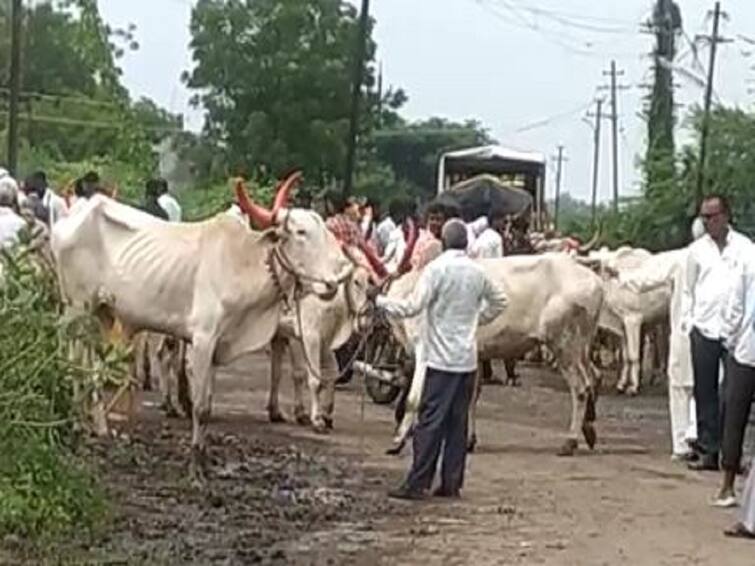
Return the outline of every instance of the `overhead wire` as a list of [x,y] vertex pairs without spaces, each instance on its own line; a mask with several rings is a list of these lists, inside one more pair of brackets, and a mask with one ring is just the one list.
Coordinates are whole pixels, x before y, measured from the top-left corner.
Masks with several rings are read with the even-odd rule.
[[[521,11],[521,7],[515,6],[508,0],[474,0],[478,5],[506,24],[536,32],[544,39],[559,46],[572,53],[582,56],[603,59],[607,57],[625,57],[636,56],[637,52],[610,52],[602,51],[598,53],[592,49],[598,42],[593,41],[585,42],[581,39],[562,31],[551,29],[546,29],[541,25],[528,19]],[[506,17],[499,9],[505,10],[512,18]]]
[[576,15],[538,7],[530,5],[524,5],[519,3],[514,0],[509,0],[512,4],[516,5],[518,9],[553,21],[565,27],[570,27],[582,30],[608,34],[624,34],[635,35],[637,31],[629,26],[634,24],[627,22],[619,26],[600,25],[586,21],[580,21],[581,17]]
[[549,117],[531,122],[515,129],[513,133],[520,133],[546,126],[558,121],[572,116],[576,114],[580,114],[592,106],[593,100],[591,99],[588,103],[584,104],[584,103],[577,107],[564,112],[559,113]]
[[[21,91],[20,96],[28,98],[61,102],[69,102],[77,104],[99,107],[121,108],[118,103],[97,100],[74,95],[69,95],[58,93],[46,93],[30,91]],[[8,94],[10,90],[4,87],[0,87],[0,93]]]

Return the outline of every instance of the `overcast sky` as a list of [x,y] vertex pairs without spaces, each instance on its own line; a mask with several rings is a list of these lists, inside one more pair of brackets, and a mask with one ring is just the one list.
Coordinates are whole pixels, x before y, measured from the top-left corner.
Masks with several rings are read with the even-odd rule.
[[[437,115],[453,119],[478,118],[502,144],[553,156],[561,142],[569,159],[565,166],[564,189],[579,198],[589,198],[592,161],[592,128],[582,120],[595,96],[608,96],[608,92],[595,90],[609,81],[603,75],[613,57],[624,73],[619,82],[629,88],[619,92],[621,189],[625,195],[636,189],[637,175],[636,158],[643,153],[645,125],[637,115],[646,91],[640,85],[651,79],[649,54],[654,38],[640,31],[640,25],[649,15],[653,0],[373,0],[371,11],[377,21],[376,38],[387,84],[403,87],[410,97],[403,113],[413,120]],[[189,94],[180,81],[180,74],[192,66],[188,49],[191,0],[98,0],[104,17],[112,25],[136,24],[141,49],[122,60],[125,82],[135,96],[147,95],[173,112],[184,112],[191,130],[202,126],[202,114],[188,107]],[[755,79],[755,46],[740,37],[755,38],[755,0],[723,0],[723,7],[730,17],[721,23],[723,35],[736,40],[720,47],[716,78],[716,93],[722,102],[750,108],[755,95],[747,93],[749,78]],[[677,0],[681,6],[685,31],[690,38],[710,31],[713,0]],[[600,199],[611,197],[610,122],[602,123]],[[692,81],[677,74],[682,116],[689,105],[702,101],[703,90]],[[702,74],[684,38],[679,38],[680,66]],[[701,45],[698,59],[707,67],[708,49]],[[551,168],[547,194],[552,195],[555,176]]]

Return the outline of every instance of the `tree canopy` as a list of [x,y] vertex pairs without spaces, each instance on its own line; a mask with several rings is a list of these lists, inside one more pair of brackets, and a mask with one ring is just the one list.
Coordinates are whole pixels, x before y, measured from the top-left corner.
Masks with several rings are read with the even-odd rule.
[[[285,2],[274,0],[199,0],[193,11],[191,26],[192,37],[191,46],[196,67],[186,78],[188,86],[198,91],[195,101],[207,110],[206,134],[227,149],[231,166],[242,171],[252,164],[260,166],[264,172],[278,173],[293,166],[302,167],[309,177],[317,179],[322,184],[341,176],[345,158],[350,102],[350,83],[353,47],[357,31],[357,10],[344,0],[292,0]],[[372,65],[368,63],[366,77],[368,88],[375,81]],[[371,62],[375,51],[374,42],[368,41],[366,61]]]

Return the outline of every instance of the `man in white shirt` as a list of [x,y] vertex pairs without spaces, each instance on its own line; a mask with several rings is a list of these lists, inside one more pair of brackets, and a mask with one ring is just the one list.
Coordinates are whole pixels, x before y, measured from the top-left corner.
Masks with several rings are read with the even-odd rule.
[[719,368],[725,353],[723,341],[723,318],[732,284],[740,270],[742,260],[753,251],[752,241],[729,227],[730,208],[726,197],[711,194],[702,201],[699,215],[704,223],[706,234],[689,247],[687,273],[682,300],[682,318],[684,330],[690,332],[698,431],[698,447],[701,453],[699,461],[690,463],[689,468],[696,470],[719,470],[720,434],[719,385]]
[[26,221],[16,212],[17,202],[17,191],[14,184],[9,181],[13,178],[8,177],[0,180],[0,249],[4,248],[8,248],[18,243],[20,231],[27,227]]
[[504,254],[503,240],[502,235],[506,229],[507,217],[502,211],[495,211],[488,217],[488,225],[475,241],[471,248],[470,257],[483,259],[488,258],[501,258]]
[[392,234],[398,227],[396,222],[400,223],[403,213],[404,204],[400,199],[395,199],[390,203],[387,216],[377,225],[375,232],[375,240],[377,244],[379,254],[382,255],[386,254],[387,248]]
[[[634,269],[619,273],[620,284],[625,285],[635,292],[643,293],[668,284],[672,286],[669,317],[670,331],[667,371],[672,443],[672,456],[674,460],[691,461],[697,457],[689,448],[689,441],[697,441],[697,430],[693,392],[693,381],[689,333],[682,328],[682,314],[681,310],[683,291],[688,261],[689,247],[683,249],[657,254],[638,269]],[[701,219],[696,218],[692,227],[693,242],[704,236],[705,230]]]
[[164,178],[157,179],[158,189],[158,204],[166,213],[170,222],[181,222],[182,218],[182,210],[178,202],[173,195],[169,193],[168,183]]
[[713,505],[727,507],[736,505],[734,482],[741,465],[743,443],[755,390],[755,257],[750,253],[744,260],[739,272],[734,278],[731,292],[723,323],[723,339],[729,355],[727,362],[725,397],[725,412],[723,418],[723,436],[721,465],[724,471],[723,485]]
[[436,496],[457,497],[462,487],[466,457],[466,435],[467,413],[472,376],[477,367],[476,333],[478,324],[483,325],[492,321],[506,308],[507,300],[502,290],[488,279],[480,267],[466,255],[467,244],[466,227],[462,221],[449,221],[442,230],[444,251],[441,256],[429,264],[420,277],[413,295],[406,300],[391,300],[383,296],[377,298],[376,304],[390,316],[401,318],[422,317],[419,338],[427,373],[418,420],[413,436],[413,464],[404,484],[388,495],[403,499],[420,499],[431,486],[442,446],[443,456],[440,487],[435,492]]

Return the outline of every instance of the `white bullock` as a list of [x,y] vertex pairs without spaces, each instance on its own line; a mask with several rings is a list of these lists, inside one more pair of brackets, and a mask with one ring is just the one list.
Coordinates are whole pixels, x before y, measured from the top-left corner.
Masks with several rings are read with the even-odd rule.
[[94,196],[78,214],[60,221],[52,231],[52,246],[64,295],[71,308],[94,310],[106,325],[120,319],[127,335],[139,330],[151,330],[191,341],[193,420],[191,475],[200,482],[205,478],[207,420],[210,413],[216,367],[268,344],[279,326],[283,297],[302,287],[331,298],[353,268],[338,248],[320,216],[310,211],[281,208],[298,175],[293,175],[280,187],[272,213],[253,203],[239,182],[236,195],[245,214],[272,228],[258,234],[229,216],[221,215],[200,223],[168,223],[103,196]]
[[[560,451],[561,455],[571,455],[577,449],[580,432],[592,449],[596,441],[594,426],[597,376],[589,359],[589,349],[595,335],[603,297],[601,281],[592,271],[578,264],[563,253],[532,256],[515,256],[498,259],[479,260],[486,274],[503,288],[509,300],[508,308],[490,324],[478,329],[478,351],[481,359],[507,359],[519,357],[540,344],[546,345],[556,358],[559,371],[569,386],[572,403],[571,421],[568,436]],[[405,442],[420,402],[425,376],[421,366],[416,368],[407,402],[407,410],[400,425],[392,452],[397,453]],[[396,337],[412,355],[417,337],[417,319],[394,322]],[[388,293],[388,297],[403,298],[413,291],[419,273],[413,272],[397,281]],[[473,449],[476,442],[476,403],[480,388],[480,375],[475,380],[474,399],[470,406],[469,444]]]
[[583,261],[598,266],[604,281],[604,301],[598,326],[620,337],[623,363],[617,389],[633,396],[639,391],[640,383],[642,336],[643,328],[648,328],[668,320],[671,292],[671,283],[657,286],[648,290],[638,291],[622,285],[610,275],[640,268],[655,261],[670,261],[663,253],[659,259],[647,250],[623,247],[615,251],[601,250],[592,253]]

